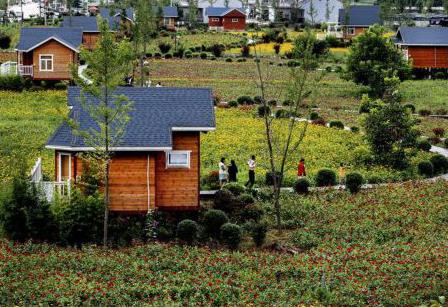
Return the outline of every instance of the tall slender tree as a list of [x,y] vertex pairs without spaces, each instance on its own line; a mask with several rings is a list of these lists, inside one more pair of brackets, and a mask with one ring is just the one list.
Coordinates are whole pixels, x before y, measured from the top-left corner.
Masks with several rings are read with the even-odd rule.
[[262,70],[262,64],[256,47],[254,51],[256,59],[257,79],[257,85],[259,89],[264,112],[262,112],[265,131],[265,135],[266,147],[269,159],[269,170],[272,175],[273,180],[273,202],[277,226],[280,232],[282,227],[281,216],[281,210],[280,193],[284,178],[284,174],[289,168],[292,157],[299,150],[307,131],[308,123],[299,124],[296,118],[300,108],[304,106],[309,113],[310,108],[305,106],[314,103],[319,83],[323,76],[324,72],[317,72],[315,69],[323,59],[322,55],[314,53],[316,38],[315,33],[307,29],[304,36],[294,42],[293,56],[300,65],[290,68],[288,84],[286,90],[286,96],[290,103],[287,108],[288,119],[279,119],[270,114],[268,101],[272,91],[276,86],[269,83],[269,68]]
[[76,135],[82,138],[85,144],[95,149],[87,154],[97,160],[102,166],[102,174],[104,189],[104,201],[105,205],[103,246],[107,247],[108,237],[108,226],[110,197],[109,188],[110,162],[114,153],[113,148],[118,146],[122,140],[126,126],[130,119],[130,112],[132,108],[132,103],[125,96],[114,94],[115,89],[122,84],[125,76],[131,71],[132,50],[129,42],[125,40],[116,43],[113,34],[110,30],[107,21],[98,17],[100,36],[94,51],[82,50],[80,56],[88,65],[91,79],[91,83],[79,77],[74,66],[72,73],[76,83],[81,87],[80,103],[84,111],[88,113],[95,123],[97,127],[88,129],[81,127],[76,117],[70,122]]

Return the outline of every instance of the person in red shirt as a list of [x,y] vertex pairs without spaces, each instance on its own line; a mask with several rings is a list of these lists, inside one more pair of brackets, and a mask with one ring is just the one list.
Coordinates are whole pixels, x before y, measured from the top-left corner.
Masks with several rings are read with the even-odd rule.
[[302,159],[300,159],[300,161],[298,165],[298,172],[297,174],[299,178],[307,176],[306,175],[305,161],[302,157]]

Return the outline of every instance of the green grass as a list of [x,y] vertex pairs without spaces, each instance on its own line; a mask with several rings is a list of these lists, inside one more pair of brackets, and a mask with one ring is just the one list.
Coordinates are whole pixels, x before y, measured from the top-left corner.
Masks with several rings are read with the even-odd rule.
[[436,111],[440,109],[448,110],[448,100],[447,98],[448,80],[410,80],[402,83],[400,89],[403,95],[404,101],[414,104],[417,110],[428,109],[432,111]]
[[[315,305],[429,305],[430,301],[448,295],[446,284],[448,253],[446,246],[448,213],[448,182],[426,184],[412,184],[401,187],[385,187],[369,193],[363,192],[355,196],[340,191],[304,196],[285,195],[283,199],[284,217],[287,229],[280,234],[273,230],[269,234],[269,244],[284,238],[284,243],[295,249],[297,253],[275,252],[267,246],[263,249],[255,249],[247,242],[247,249],[235,252],[203,246],[188,246],[154,243],[116,250],[85,246],[81,250],[34,244],[13,244],[7,241],[0,241],[0,304],[5,305],[194,305],[278,305],[282,306]],[[265,205],[269,222],[272,215],[271,205]],[[310,234],[305,241],[297,234],[304,231]]]

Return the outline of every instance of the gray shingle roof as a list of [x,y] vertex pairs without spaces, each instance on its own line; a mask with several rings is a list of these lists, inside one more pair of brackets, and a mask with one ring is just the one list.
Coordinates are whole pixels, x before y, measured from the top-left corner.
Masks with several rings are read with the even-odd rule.
[[[120,23],[120,17],[123,11],[116,9],[114,12],[113,16],[109,15],[111,14],[111,10],[108,8],[104,7],[100,7],[100,14],[103,19],[107,19],[109,22],[109,28],[112,30],[117,30]],[[132,20],[130,21],[134,21],[134,17],[133,10],[129,8],[125,10],[125,16],[122,16]]]
[[178,11],[176,7],[170,6],[165,6],[163,9],[163,17],[168,18],[168,17],[172,17],[177,18],[178,16]]
[[[348,26],[370,26],[376,24],[382,24],[380,16],[380,6],[351,6],[349,10],[348,17]],[[340,8],[339,13],[339,22],[341,25],[345,24],[345,16],[344,18],[345,10]]]
[[53,37],[70,48],[77,50],[82,43],[82,30],[79,28],[67,28],[63,27],[59,28],[54,27],[38,28],[21,28],[20,39],[16,49],[20,51],[27,51],[37,46],[43,42]]
[[[204,128],[209,129],[215,127],[214,107],[211,90],[204,88],[183,88],[153,87],[149,88],[143,87],[120,87],[115,91],[115,95],[125,95],[133,104],[133,109],[130,113],[131,121],[127,124],[125,134],[118,147],[125,148],[172,148],[172,128]],[[68,104],[73,107],[69,116],[78,122],[81,130],[98,129],[98,127],[79,102],[80,92],[80,87],[68,87]],[[47,143],[48,147],[88,147],[80,137],[74,136],[70,127],[67,123],[63,123]],[[89,96],[85,96],[88,102],[96,103],[94,99],[89,100]]]
[[69,16],[65,16],[63,21],[62,22],[62,27],[69,27],[80,28],[85,32],[97,32],[99,31],[97,23],[97,18],[94,16],[73,16],[70,18]]
[[448,28],[444,27],[400,27],[397,32],[395,41],[397,44],[408,45],[438,46],[448,46]]
[[224,16],[229,12],[233,10],[237,10],[241,12],[242,14],[246,14],[240,9],[236,8],[218,7],[207,7],[206,10],[205,15],[210,16]]

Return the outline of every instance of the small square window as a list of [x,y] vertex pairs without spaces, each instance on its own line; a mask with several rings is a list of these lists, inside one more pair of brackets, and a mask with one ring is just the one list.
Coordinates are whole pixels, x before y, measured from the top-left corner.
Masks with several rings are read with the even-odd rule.
[[190,151],[169,151],[171,152],[167,152],[166,159],[166,167],[169,168],[190,168]]
[[53,71],[53,55],[40,55],[39,58],[39,70],[42,71]]
[[239,21],[238,18],[232,18],[232,22],[235,23]]
[[347,32],[349,36],[350,35],[355,35],[355,28],[348,28]]
[[214,22],[218,22],[219,20],[219,18],[212,18],[213,23]]

